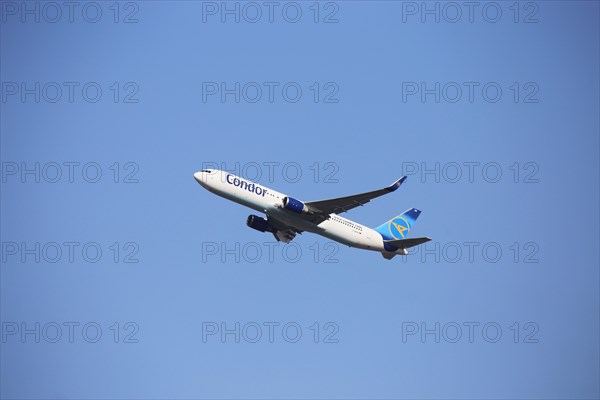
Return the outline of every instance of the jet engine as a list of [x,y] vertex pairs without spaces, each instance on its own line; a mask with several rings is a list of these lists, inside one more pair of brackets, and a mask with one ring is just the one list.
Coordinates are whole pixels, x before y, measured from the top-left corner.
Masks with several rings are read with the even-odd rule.
[[299,214],[306,213],[304,214],[309,213],[309,210],[304,203],[291,197],[287,196],[283,198],[283,207],[288,210],[292,211]]
[[248,226],[253,229],[257,230],[261,232],[274,232],[275,230],[269,223],[267,220],[261,217],[254,215],[249,215],[247,219],[247,226]]

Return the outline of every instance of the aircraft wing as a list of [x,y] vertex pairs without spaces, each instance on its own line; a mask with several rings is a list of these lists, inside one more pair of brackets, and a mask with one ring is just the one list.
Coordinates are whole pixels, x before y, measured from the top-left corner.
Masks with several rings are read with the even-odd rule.
[[373,199],[392,192],[399,188],[402,183],[406,180],[407,176],[402,176],[402,177],[389,186],[379,190],[338,198],[315,201],[304,203],[308,208],[323,215],[338,214],[345,212],[356,207],[364,205]]
[[268,214],[267,219],[268,223],[276,230],[272,232],[277,241],[282,241],[285,243],[291,242],[298,233],[302,234],[302,231],[295,228],[291,227],[269,215]]

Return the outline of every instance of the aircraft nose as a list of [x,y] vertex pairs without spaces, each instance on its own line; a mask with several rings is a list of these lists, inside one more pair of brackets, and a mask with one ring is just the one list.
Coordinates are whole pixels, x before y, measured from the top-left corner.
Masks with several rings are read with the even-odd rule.
[[203,176],[202,172],[196,172],[195,174],[194,172],[194,177],[197,182],[202,185],[204,183],[203,180]]

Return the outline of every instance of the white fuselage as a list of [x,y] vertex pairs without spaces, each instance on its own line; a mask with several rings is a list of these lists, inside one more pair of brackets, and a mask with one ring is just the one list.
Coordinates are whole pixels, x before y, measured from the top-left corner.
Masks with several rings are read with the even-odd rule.
[[239,177],[226,171],[210,170],[210,172],[197,172],[194,176],[198,183],[208,190],[220,196],[258,211],[299,230],[315,233],[346,245],[363,249],[384,252],[383,238],[378,232],[370,228],[342,217],[336,214],[330,214],[329,218],[317,224],[310,221],[298,214],[283,207],[283,200],[286,195]]

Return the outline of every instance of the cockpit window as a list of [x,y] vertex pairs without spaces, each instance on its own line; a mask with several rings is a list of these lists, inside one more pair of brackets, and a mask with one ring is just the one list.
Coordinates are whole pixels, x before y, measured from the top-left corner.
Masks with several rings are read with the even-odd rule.
[[212,173],[212,170],[208,169],[205,169],[201,170],[201,172]]

